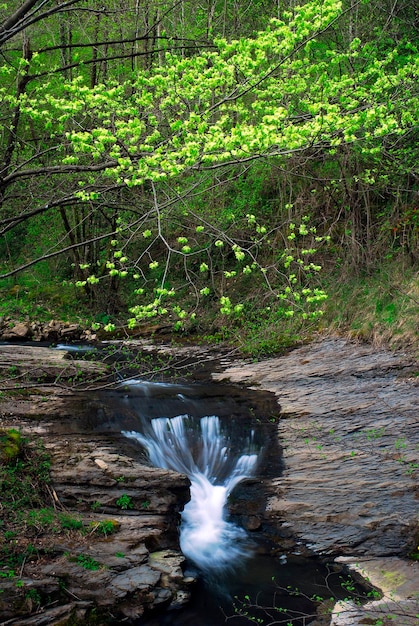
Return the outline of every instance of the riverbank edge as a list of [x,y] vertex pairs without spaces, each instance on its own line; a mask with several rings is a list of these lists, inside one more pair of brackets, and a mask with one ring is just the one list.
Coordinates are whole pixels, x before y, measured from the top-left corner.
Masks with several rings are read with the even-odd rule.
[[[354,601],[337,602],[331,613],[331,626],[356,626],[369,623],[415,626],[419,625],[419,577],[418,470],[419,430],[417,419],[419,404],[419,363],[413,350],[389,350],[382,347],[329,334],[303,346],[296,347],[286,355],[264,359],[256,363],[249,360],[240,360],[214,375],[215,380],[232,382],[275,393],[283,416],[278,425],[278,436],[284,448],[284,473],[275,483],[276,495],[268,501],[267,507],[279,527],[287,528],[302,544],[318,553],[334,555],[337,563],[344,564],[361,583],[373,585],[381,597],[362,606]],[[374,527],[380,524],[371,509],[374,505],[361,495],[359,503],[351,494],[359,488],[363,494],[362,478],[371,476],[374,468],[361,466],[366,456],[377,456],[377,463],[385,464],[387,451],[380,444],[371,454],[371,443],[382,434],[388,415],[393,423],[396,435],[403,434],[405,425],[415,437],[408,455],[391,464],[390,472],[406,461],[406,479],[402,488],[410,503],[409,511],[401,509],[388,515],[400,526],[399,545],[379,545],[376,532],[375,546],[360,531],[359,525],[374,534]],[[334,491],[334,482],[344,483],[341,468],[359,456],[360,462],[349,470],[345,478],[350,488],[344,491],[343,502],[339,508],[339,487]],[[350,511],[345,517],[349,528],[346,540],[333,539],[334,528],[343,528],[345,509]],[[362,444],[347,440],[352,427],[355,432],[364,429],[368,434]],[[395,486],[388,482],[387,497],[394,489],[395,501],[406,507],[406,498],[398,500]],[[353,393],[353,403],[349,406],[345,401],[345,386]],[[388,412],[376,407],[380,402],[386,403],[393,399],[393,407],[388,406]],[[391,531],[383,512],[383,538]],[[329,468],[337,464],[340,470],[327,477]],[[304,501],[307,490],[314,491],[315,497]],[[329,508],[324,512],[324,498],[329,495]],[[370,382],[364,387],[359,383],[363,376]],[[395,445],[405,445],[399,436]],[[316,497],[323,507],[316,509]],[[372,387],[369,398],[365,387]],[[399,418],[407,423],[396,423]],[[338,439],[346,440],[341,446]],[[320,427],[323,420],[327,428]],[[365,455],[365,445],[370,447]],[[361,476],[357,484],[357,473]]]

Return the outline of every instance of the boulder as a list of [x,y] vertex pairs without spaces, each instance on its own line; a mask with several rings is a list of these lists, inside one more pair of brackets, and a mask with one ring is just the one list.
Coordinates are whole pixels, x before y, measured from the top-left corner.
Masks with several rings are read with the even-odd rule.
[[16,324],[12,327],[4,330],[1,337],[2,341],[20,341],[29,340],[32,335],[30,324],[22,322]]

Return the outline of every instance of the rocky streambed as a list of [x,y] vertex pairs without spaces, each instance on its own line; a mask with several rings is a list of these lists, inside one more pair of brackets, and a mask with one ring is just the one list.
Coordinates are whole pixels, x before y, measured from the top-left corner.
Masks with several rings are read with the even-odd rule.
[[[74,391],[74,380],[95,384],[107,374],[101,364],[79,359],[67,359],[65,351],[56,351],[46,347],[33,347],[20,345],[0,346],[0,367],[4,372],[0,408],[0,429],[15,428],[32,437],[40,437],[52,461],[51,507],[67,517],[67,530],[47,527],[40,522],[38,531],[31,531],[28,542],[31,548],[15,575],[8,577],[11,568],[3,567],[0,600],[0,623],[15,624],[40,624],[89,623],[95,613],[130,619],[138,617],[148,608],[164,603],[180,604],[188,598],[188,582],[184,578],[181,567],[184,560],[178,549],[177,528],[179,511],[189,499],[189,482],[185,476],[151,467],[132,458],[118,444],[118,433],[114,441],[107,435],[95,431],[94,422],[102,408],[95,394]],[[13,543],[20,539],[2,537],[4,543]],[[78,520],[83,521],[84,531],[76,529]]]
[[[388,624],[418,625],[419,562],[404,557],[417,553],[418,523],[418,365],[412,357],[330,338],[293,350],[289,354],[255,363],[200,348],[172,348],[133,341],[130,345],[165,357],[174,353],[196,378],[202,369],[221,385],[229,383],[224,402],[228,411],[240,410],[229,404],[235,384],[244,394],[241,402],[264,415],[274,436],[263,472],[247,489],[247,496],[232,503],[232,513],[249,532],[261,532],[279,553],[296,551],[339,559],[384,592],[384,597],[361,608],[348,602],[338,605],[328,621],[337,626],[359,624],[393,614]],[[0,623],[19,625],[83,623],[106,614],[120,623],[137,619],[146,611],[163,606],[167,611],[188,601],[195,580],[186,573],[178,539],[179,513],[189,498],[189,481],[184,475],[148,466],[119,434],[121,424],[114,421],[115,408],[97,395],[98,379],[110,380],[101,363],[68,357],[65,352],[16,344],[0,347],[0,370],[3,374],[0,410],[0,428],[15,428],[41,436],[52,459],[52,501],[57,510],[79,515],[90,532],[65,531],[33,538],[37,556],[25,558],[18,573],[19,587],[14,579],[1,578]],[[99,523],[112,524],[114,532],[99,534],[92,529]],[[74,390],[75,381],[91,382],[89,393]],[[206,408],[221,407],[223,398],[211,397]],[[29,590],[35,589],[44,601],[36,605]],[[81,566],[93,561],[100,566],[94,570]]]
[[[273,392],[281,408],[281,418],[278,424],[278,436],[283,447],[284,469],[281,475],[270,482],[274,492],[268,498],[265,515],[280,535],[288,533],[316,553],[332,555],[384,591],[384,597],[361,607],[348,602],[338,604],[331,623],[337,626],[374,623],[405,625],[419,624],[419,528],[419,365],[411,356],[378,349],[373,346],[352,343],[338,338],[328,338],[297,349],[285,356],[256,363],[244,362],[228,365],[213,378],[239,383]],[[402,559],[409,554],[416,557],[415,561]]]

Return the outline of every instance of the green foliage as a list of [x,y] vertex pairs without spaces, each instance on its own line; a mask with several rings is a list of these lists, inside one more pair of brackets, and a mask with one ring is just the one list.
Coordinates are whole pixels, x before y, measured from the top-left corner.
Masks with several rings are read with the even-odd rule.
[[27,541],[20,542],[21,535],[26,532],[28,537],[53,524],[55,520],[55,513],[53,509],[47,508],[51,498],[48,487],[50,480],[49,472],[50,464],[49,458],[39,441],[30,441],[18,431],[10,430],[0,432],[0,448],[2,452],[0,460],[0,498],[2,514],[0,528],[0,560],[1,576],[14,577],[16,572],[26,558],[33,555],[36,551],[33,545]]
[[37,532],[50,531],[54,529],[56,531],[58,530],[58,526],[54,524],[56,524],[56,514],[54,508],[42,508],[30,510],[25,514],[25,518],[26,524],[28,528],[36,530]]
[[58,519],[62,529],[67,530],[72,530],[81,531],[83,528],[83,522],[81,518],[73,516],[73,515],[65,513],[58,514]]
[[26,525],[27,529],[31,529],[41,533],[47,532],[52,533],[59,533],[63,530],[70,531],[83,531],[83,521],[79,516],[68,513],[60,513],[51,507],[42,507],[44,508],[33,509],[26,511],[22,511],[20,517],[22,523]]
[[103,520],[96,522],[91,522],[90,525],[91,531],[98,534],[107,536],[115,533],[119,528],[119,523],[115,520],[110,519],[108,520]]
[[[18,31],[2,32],[4,62],[0,69],[0,106],[3,123],[1,202],[0,273],[4,278],[0,315],[37,318],[84,316],[95,330],[116,331],[121,323],[134,333],[139,325],[164,317],[178,333],[200,329],[199,313],[208,310],[232,328],[245,315],[248,292],[260,295],[261,311],[271,305],[292,327],[299,316],[309,330],[325,310],[327,289],[319,283],[321,265],[334,264],[335,268],[372,268],[401,253],[416,263],[419,232],[417,202],[419,67],[413,4],[387,14],[378,3],[357,3],[349,10],[337,0],[310,0],[300,5],[259,0],[248,5],[213,2],[210,10],[197,4],[189,17],[177,3],[167,11],[158,12],[156,51],[140,37],[134,44],[123,7],[119,19],[107,1],[95,24],[82,20],[86,7],[72,6],[72,23],[53,14],[30,27],[30,50],[19,51],[26,23],[23,15]],[[393,298],[379,297],[375,302],[383,325],[393,332],[403,314]],[[148,9],[137,6],[136,21],[153,33]],[[13,7],[6,4],[1,11],[5,20]],[[330,236],[330,252],[321,251]],[[21,268],[17,284],[10,282]]]
[[12,430],[0,432],[0,448],[1,452],[0,465],[0,488],[3,516],[4,520],[12,519],[17,512],[23,509],[35,507],[44,503],[47,496],[47,486],[50,481],[49,473],[50,465],[49,457],[44,451],[40,443],[30,445],[27,439],[22,436],[18,431]]
[[[0,463],[5,464],[10,464],[16,461],[17,458],[22,451],[23,439],[21,433],[14,429],[11,429],[6,431],[0,431]],[[15,372],[11,372],[9,367],[9,375],[13,375]]]
[[75,558],[70,559],[73,560],[79,565],[85,569],[91,571],[97,571],[101,566],[101,564],[90,556],[82,553],[83,554],[80,554]]
[[132,509],[134,505],[133,504],[131,497],[126,494],[124,494],[116,500],[116,505],[123,510],[125,510]]
[[38,271],[40,266],[37,266],[37,271],[31,276],[21,274],[17,282],[5,281],[0,282],[0,317],[8,316],[15,320],[25,321],[29,318],[35,320],[48,321],[52,319],[59,319],[79,321],[80,318],[89,318],[92,314],[80,298],[80,294],[74,286],[62,281],[52,279],[49,273],[45,275]]
[[29,601],[34,604],[39,606],[41,603],[41,596],[39,592],[35,589],[31,588],[26,591],[25,596],[25,600]]

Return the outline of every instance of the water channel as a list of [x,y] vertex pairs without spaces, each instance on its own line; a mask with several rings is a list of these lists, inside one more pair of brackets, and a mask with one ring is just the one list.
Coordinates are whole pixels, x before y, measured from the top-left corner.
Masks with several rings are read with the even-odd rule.
[[[118,435],[133,457],[144,458],[145,452],[151,464],[186,474],[191,482],[191,499],[181,514],[180,533],[180,546],[187,560],[185,573],[197,579],[191,600],[186,606],[139,619],[136,626],[217,626],[226,623],[243,626],[256,622],[305,626],[315,621],[318,598],[342,598],[348,595],[343,581],[349,579],[340,569],[315,556],[310,557],[294,543],[292,550],[285,547],[287,543],[276,528],[271,527],[263,516],[269,477],[281,475],[281,451],[276,434],[276,420],[280,418],[278,405],[272,395],[235,386],[197,382],[152,382],[138,378],[130,378],[121,382],[116,388],[98,393],[96,401],[96,415],[91,413],[83,428]],[[260,521],[250,525],[249,519]]]

